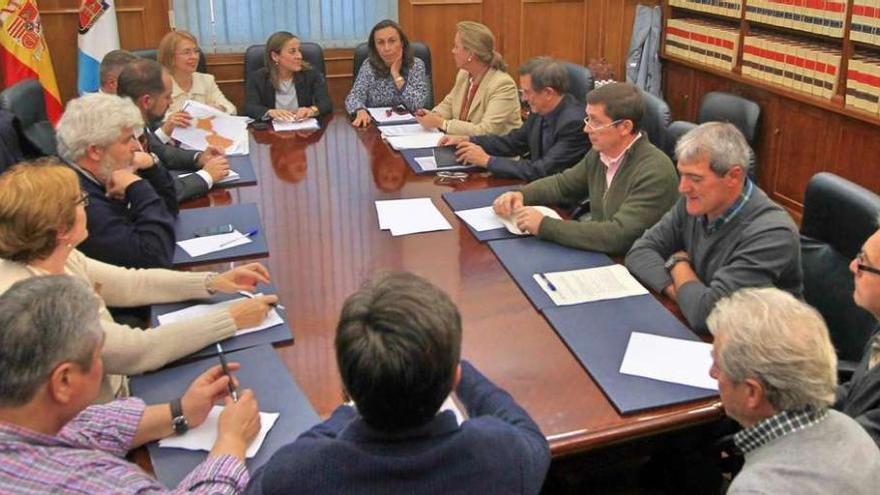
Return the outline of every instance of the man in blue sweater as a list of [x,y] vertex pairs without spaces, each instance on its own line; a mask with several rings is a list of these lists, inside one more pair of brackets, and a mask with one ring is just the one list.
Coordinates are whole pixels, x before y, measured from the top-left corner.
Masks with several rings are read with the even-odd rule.
[[[389,273],[372,280],[345,301],[337,328],[335,343],[338,366],[344,386],[355,404],[339,406],[328,420],[303,434],[293,443],[279,450],[266,465],[254,473],[247,494],[315,493],[378,494],[394,493],[445,494],[538,494],[550,463],[548,443],[536,424],[514,400],[465,361],[460,361],[461,329],[460,314],[447,295],[422,278],[408,273]],[[437,411],[454,390],[470,418],[459,424],[453,411]]]

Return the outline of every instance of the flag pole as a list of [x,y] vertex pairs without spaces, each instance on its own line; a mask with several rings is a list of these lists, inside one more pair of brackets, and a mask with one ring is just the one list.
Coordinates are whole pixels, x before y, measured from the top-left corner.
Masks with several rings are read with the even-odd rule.
[[217,54],[215,19],[214,0],[210,0],[209,4],[210,8],[211,33],[212,35],[212,45],[213,53]]

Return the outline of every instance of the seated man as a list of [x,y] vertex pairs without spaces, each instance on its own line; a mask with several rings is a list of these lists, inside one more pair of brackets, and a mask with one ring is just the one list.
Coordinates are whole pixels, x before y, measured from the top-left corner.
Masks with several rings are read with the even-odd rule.
[[682,196],[672,209],[655,225],[636,241],[626,257],[626,265],[633,275],[653,290],[664,293],[677,302],[686,319],[695,330],[704,332],[706,318],[717,300],[745,287],[775,286],[800,297],[803,291],[799,236],[796,226],[787,212],[768,198],[747,176],[749,148],[741,132],[731,124],[712,122],[703,124],[684,135],[675,147],[680,177],[679,190]]
[[529,61],[520,68],[520,86],[522,94],[532,110],[523,126],[505,135],[461,136],[446,136],[440,139],[440,145],[457,145],[456,158],[461,162],[487,168],[494,176],[518,178],[530,181],[565,170],[581,160],[588,148],[581,131],[584,112],[579,103],[568,94],[568,72],[562,64],[547,57],[537,57]]
[[[862,360],[856,369],[850,381],[838,386],[834,408],[854,418],[872,437],[880,446],[880,365],[880,326],[866,346]],[[854,300],[856,304],[873,314],[875,318],[880,319],[880,231],[876,231],[865,243],[858,257],[849,265],[854,277]]]
[[852,418],[828,408],[833,400],[836,383],[836,355],[823,320],[817,311],[777,288],[740,290],[717,304],[708,319],[708,326],[714,337],[710,375],[717,380],[723,407],[728,415],[745,428],[734,436],[734,443],[746,458],[743,467],[730,486],[727,494],[876,494],[880,485],[880,451],[867,433]]
[[[254,494],[281,493],[355,493],[362,494],[417,493],[422,495],[457,493],[538,494],[550,463],[548,443],[536,424],[514,400],[465,361],[460,362],[461,324],[458,311],[447,295],[422,278],[408,273],[391,273],[373,280],[347,299],[343,307],[335,339],[337,361],[344,386],[355,406],[343,405],[336,409],[328,420],[301,435],[295,442],[277,451],[265,466],[256,471],[246,492]],[[452,411],[437,412],[453,389],[471,417],[459,425]]]
[[125,66],[119,76],[117,84],[118,95],[130,98],[140,110],[145,124],[141,144],[145,151],[154,155],[168,169],[191,171],[195,173],[179,179],[176,183],[178,202],[205,195],[214,183],[228,175],[229,164],[222,152],[209,146],[204,153],[180,149],[171,145],[169,136],[174,126],[187,126],[191,123],[185,113],[180,112],[176,113],[160,127],[156,127],[159,120],[163,118],[171,100],[172,84],[171,75],[155,60],[138,59]]
[[173,178],[166,169],[149,155],[141,151],[133,132],[144,127],[140,112],[129,100],[108,94],[89,94],[70,101],[56,127],[59,154],[77,173],[82,191],[88,194],[89,202],[86,211],[89,236],[78,248],[89,257],[115,265],[133,268],[167,268],[171,266],[175,242],[174,223],[178,208]]
[[[675,202],[678,196],[676,192],[677,176],[670,160],[663,152],[651,144],[645,135],[639,131],[644,111],[644,103],[639,89],[625,82],[601,86],[587,95],[587,123],[583,128],[593,147],[577,165],[558,174],[535,181],[518,191],[503,194],[496,199],[494,207],[497,214],[504,217],[514,215],[518,228],[541,238],[576,248],[623,255],[646,229],[654,225]],[[559,220],[545,216],[536,209],[522,206],[556,204],[574,205],[593,197],[591,210],[571,220]]]
[[124,458],[130,449],[202,424],[216,400],[224,400],[226,405],[220,417],[216,442],[205,460],[182,481],[173,493],[240,493],[249,479],[244,461],[246,449],[261,429],[257,402],[251,390],[241,392],[237,403],[227,397],[228,378],[219,365],[211,368],[196,379],[181,398],[171,403],[147,406],[140,399],[130,398],[90,407],[100,389],[103,365],[101,355],[104,337],[99,320],[99,303],[92,288],[67,275],[51,275],[20,280],[0,296],[0,467],[0,493],[170,493],[158,481]]
[[101,61],[99,71],[100,84],[99,93],[117,95],[117,83],[119,75],[125,66],[129,63],[139,58],[129,51],[116,49],[109,52],[105,55]]

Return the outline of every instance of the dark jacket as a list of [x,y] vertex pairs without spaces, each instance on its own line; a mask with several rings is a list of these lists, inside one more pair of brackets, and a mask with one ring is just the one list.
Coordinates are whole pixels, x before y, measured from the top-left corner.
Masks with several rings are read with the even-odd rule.
[[392,435],[373,429],[360,418],[352,407],[342,405],[324,422],[304,433],[293,443],[281,448],[265,465],[254,473],[245,493],[263,495],[289,493],[330,493],[361,494],[416,493],[420,495],[443,494],[538,494],[551,461],[548,444],[538,427],[511,396],[493,384],[466,362],[461,361],[462,377],[456,393],[471,417],[459,426],[453,413],[445,410],[424,426]]
[[863,357],[850,380],[838,387],[834,408],[855,419],[870,435],[876,443],[880,444],[880,364],[868,371],[868,366],[871,355],[871,346],[880,331],[879,326],[866,346]]
[[[162,166],[167,169],[182,170],[192,172],[199,170],[198,160],[199,152],[190,150],[186,150],[165,144],[155,135],[152,128],[148,126],[144,128],[148,137],[149,151],[156,154]],[[176,199],[178,203],[204,196],[209,190],[208,184],[196,174],[193,173],[187,176],[173,178]]]
[[[527,119],[523,126],[505,135],[492,135],[474,136],[469,139],[483,148],[492,157],[487,169],[498,177],[520,178],[530,181],[560,172],[579,162],[590,148],[589,141],[583,131],[585,113],[584,106],[566,94],[555,109],[545,117],[532,112]],[[549,149],[543,149],[541,131],[542,123],[547,120],[552,137]],[[522,157],[518,161],[515,157]]]
[[[326,82],[322,74],[313,69],[307,69],[294,73],[294,85],[296,90],[299,106],[304,107],[317,106],[320,115],[329,114],[333,109],[332,102],[329,96]],[[259,120],[263,118],[267,111],[275,108],[276,102],[275,95],[276,91],[271,82],[269,71],[265,66],[249,74],[247,79],[245,112],[249,117]]]

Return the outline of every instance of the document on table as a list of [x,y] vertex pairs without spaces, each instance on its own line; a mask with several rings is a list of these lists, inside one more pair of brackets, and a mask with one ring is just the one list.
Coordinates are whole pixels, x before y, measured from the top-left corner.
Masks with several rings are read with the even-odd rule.
[[391,147],[396,150],[412,149],[433,148],[439,146],[439,140],[443,137],[443,133],[427,133],[423,134],[417,134],[398,136],[390,136],[385,139]]
[[399,114],[391,111],[391,107],[376,107],[366,109],[373,119],[378,123],[410,122],[414,121],[414,116],[410,113]]
[[[240,180],[240,175],[235,171],[230,169],[227,176],[220,180],[215,182],[217,184],[223,184],[233,182]],[[178,175],[179,178],[185,177],[193,173],[186,173]]]
[[470,227],[479,232],[496,229],[505,228],[505,225],[501,218],[495,213],[492,206],[456,211],[455,214],[468,224]]
[[620,369],[620,373],[712,390],[718,390],[717,381],[709,376],[709,371],[712,365],[711,344],[637,332],[632,332]]
[[561,272],[555,272],[533,275],[534,280],[538,283],[556,305],[569,305],[608,299],[613,299],[648,294],[647,290],[633,277],[623,265],[616,264],[609,266]]
[[[191,429],[182,435],[164,438],[159,441],[159,447],[166,448],[176,448],[190,450],[199,450],[210,451],[217,439],[219,417],[224,407],[214,405],[203,423],[197,427]],[[281,413],[274,413],[260,412],[260,431],[246,451],[246,458],[252,458],[257,454],[269,432],[279,417]]]
[[391,200],[379,200],[375,202],[380,230],[390,230],[393,236],[441,230],[451,230],[451,226],[429,198],[415,198],[411,199]]
[[251,238],[236,230],[231,233],[200,237],[190,239],[181,241],[177,241],[177,245],[181,247],[190,257],[196,257],[246,244],[252,242]]
[[394,136],[419,135],[432,134],[442,134],[438,129],[426,129],[417,123],[414,124],[388,125],[379,127],[379,131],[383,138],[386,138]]
[[246,126],[249,120],[245,117],[231,116],[208,105],[188,99],[181,108],[192,117],[192,124],[187,128],[175,127],[170,136],[180,142],[182,147],[202,151],[211,146],[221,149],[228,155],[244,155],[249,153],[249,139]]
[[[248,298],[236,298],[229,300],[212,304],[198,304],[175,311],[163,314],[157,317],[160,325],[189,320],[225,309]],[[279,325],[283,324],[283,321],[275,308],[272,308],[264,319],[262,323],[256,326],[240,329],[235,333],[235,336],[267,329]]]
[[314,130],[319,130],[320,126],[316,118],[307,118],[299,121],[288,122],[276,120],[272,120],[273,129],[276,131],[291,131]]
[[[524,232],[518,228],[512,215],[511,217],[499,217],[504,227],[506,227],[508,231],[516,235],[531,235],[530,233]],[[545,206],[530,206],[544,215],[556,219],[561,220],[560,215],[554,210]]]

